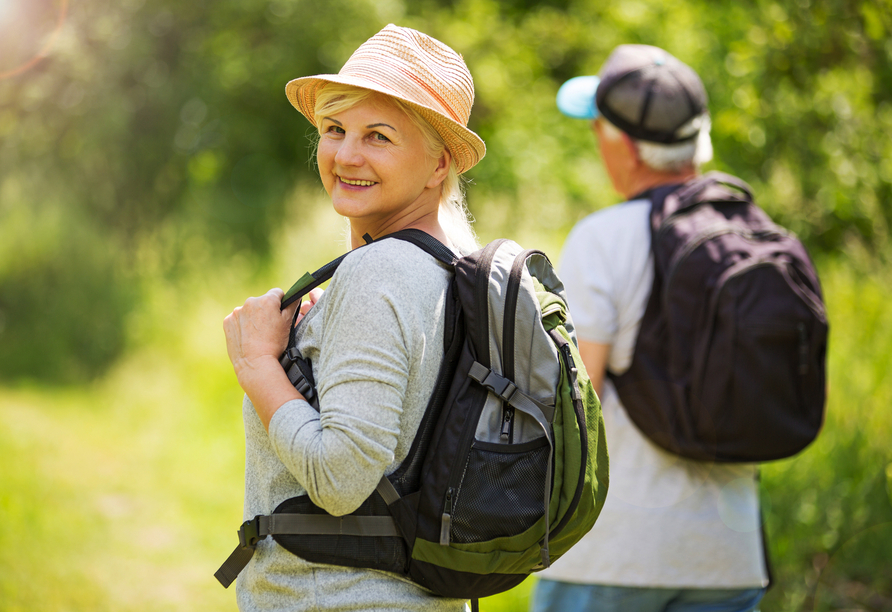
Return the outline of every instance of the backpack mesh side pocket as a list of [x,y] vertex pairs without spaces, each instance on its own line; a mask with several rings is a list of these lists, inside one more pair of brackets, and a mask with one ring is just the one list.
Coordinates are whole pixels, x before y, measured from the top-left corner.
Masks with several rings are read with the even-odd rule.
[[543,516],[543,491],[548,464],[549,446],[547,438],[543,437],[519,444],[500,444],[475,441],[470,451],[456,497],[451,529],[451,540],[463,544],[487,541],[504,536],[513,536],[530,528]]

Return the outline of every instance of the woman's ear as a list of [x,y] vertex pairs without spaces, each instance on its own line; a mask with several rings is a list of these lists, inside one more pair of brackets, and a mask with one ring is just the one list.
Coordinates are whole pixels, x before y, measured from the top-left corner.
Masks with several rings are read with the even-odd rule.
[[447,176],[451,165],[451,154],[445,147],[437,161],[437,165],[434,170],[426,186],[429,188],[440,186]]

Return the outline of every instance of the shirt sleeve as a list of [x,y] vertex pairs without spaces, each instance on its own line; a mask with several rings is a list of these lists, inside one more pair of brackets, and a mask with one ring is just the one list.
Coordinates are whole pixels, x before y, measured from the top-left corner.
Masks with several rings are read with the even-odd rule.
[[613,344],[618,328],[618,312],[614,297],[616,293],[610,267],[610,257],[603,250],[604,244],[599,237],[600,230],[597,215],[591,215],[578,224],[570,233],[563,248],[560,261],[559,274],[564,285],[573,322],[580,340],[604,344]]
[[318,363],[314,363],[321,409],[318,414],[304,401],[287,402],[275,413],[269,428],[270,439],[277,456],[305,489],[313,502],[334,515],[343,515],[354,511],[373,491],[386,469],[394,460],[409,377],[415,375],[425,337],[425,308],[442,288],[430,275],[412,267],[412,261],[394,262],[392,258],[370,249],[345,260],[329,288],[323,318],[324,334]]

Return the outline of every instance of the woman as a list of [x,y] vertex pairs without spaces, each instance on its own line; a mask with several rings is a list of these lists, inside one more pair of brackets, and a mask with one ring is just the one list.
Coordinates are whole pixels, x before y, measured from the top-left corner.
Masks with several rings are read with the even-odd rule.
[[[366,246],[344,260],[325,293],[315,292],[296,331],[296,347],[312,364],[320,405],[318,414],[288,380],[278,360],[286,346],[294,306],[280,312],[281,289],[275,289],[238,307],[224,321],[228,353],[246,396],[243,409],[247,437],[245,518],[271,513],[283,500],[305,494],[333,515],[353,512],[374,490],[382,475],[392,473],[407,455],[437,377],[443,350],[444,306],[450,272],[414,245],[398,240],[385,240]],[[320,135],[317,154],[319,172],[335,210],[349,220],[351,247],[364,246],[364,234],[376,238],[407,228],[421,229],[459,253],[476,249],[458,178],[486,154],[483,141],[466,127],[474,97],[472,78],[460,56],[447,46],[417,31],[390,25],[361,45],[338,74],[300,78],[288,83],[286,93],[291,103],[317,127]],[[237,597],[240,610],[463,610],[463,600],[439,598],[395,574],[306,562],[266,537],[237,581]]]

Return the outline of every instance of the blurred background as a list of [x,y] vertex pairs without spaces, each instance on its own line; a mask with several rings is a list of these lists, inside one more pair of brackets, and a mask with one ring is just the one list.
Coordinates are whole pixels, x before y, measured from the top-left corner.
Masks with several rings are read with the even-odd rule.
[[[806,242],[821,274],[831,322],[829,403],[825,428],[818,440],[801,454],[762,469],[763,508],[775,582],[761,610],[892,610],[892,275],[892,2],[888,0],[757,0],[737,4],[699,0],[547,1],[501,0],[0,0],[0,611],[235,610],[234,591],[224,591],[211,576],[233,547],[241,516],[244,450],[239,391],[226,356],[221,319],[247,297],[290,282],[345,250],[343,222],[330,211],[314,166],[312,127],[284,98],[284,83],[298,76],[337,71],[358,45],[389,22],[422,30],[461,51],[475,78],[477,96],[470,125],[489,146],[486,159],[469,173],[468,201],[482,242],[504,236],[545,250],[557,262],[565,234],[583,215],[619,201],[602,170],[588,125],[559,115],[553,102],[559,85],[572,76],[595,73],[614,45],[633,42],[660,45],[699,71],[709,92],[716,155],[709,168],[731,172],[750,182],[762,207]],[[532,579],[481,604],[484,612],[525,610]]]

